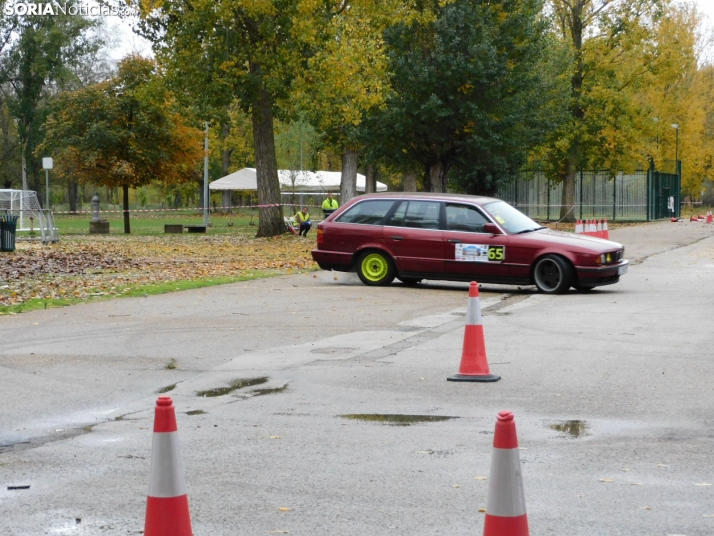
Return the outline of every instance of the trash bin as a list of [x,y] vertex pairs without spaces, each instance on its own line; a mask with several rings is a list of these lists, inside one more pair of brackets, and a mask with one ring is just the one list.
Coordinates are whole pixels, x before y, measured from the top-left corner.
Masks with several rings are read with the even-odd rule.
[[0,216],[0,251],[14,251],[15,249],[16,228],[18,216]]

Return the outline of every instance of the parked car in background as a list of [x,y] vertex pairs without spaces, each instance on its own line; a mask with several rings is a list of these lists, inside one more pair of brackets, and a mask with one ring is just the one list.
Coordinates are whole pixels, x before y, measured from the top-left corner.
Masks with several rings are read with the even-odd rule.
[[617,283],[628,267],[623,246],[615,242],[578,234],[554,231],[540,225],[503,201],[494,198],[452,194],[412,193],[383,193],[358,196],[337,210],[317,226],[317,248],[312,251],[313,258],[324,270],[355,271],[365,285],[389,285],[395,277],[407,285],[416,285],[423,279],[523,285],[534,284],[541,292],[553,294],[566,292],[571,286],[578,290],[589,290],[595,287]]

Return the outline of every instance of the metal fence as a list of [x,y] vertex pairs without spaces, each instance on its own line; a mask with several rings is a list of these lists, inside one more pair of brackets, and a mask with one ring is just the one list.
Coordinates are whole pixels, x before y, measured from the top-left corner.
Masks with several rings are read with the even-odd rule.
[[[629,174],[619,173],[613,177],[608,171],[585,171],[576,175],[574,213],[576,219],[602,219],[628,221],[644,221],[680,215],[679,175],[642,170]],[[517,178],[500,189],[498,196],[531,217],[542,220],[556,220],[560,218],[562,203],[562,183],[549,180],[542,172],[522,172]],[[670,210],[671,205],[675,211]]]

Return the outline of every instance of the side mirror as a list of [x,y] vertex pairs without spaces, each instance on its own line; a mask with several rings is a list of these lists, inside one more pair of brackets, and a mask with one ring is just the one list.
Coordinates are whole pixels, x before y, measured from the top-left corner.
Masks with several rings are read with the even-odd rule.
[[499,235],[503,233],[501,231],[495,224],[491,223],[488,223],[484,224],[483,229],[484,233],[488,233],[496,235]]

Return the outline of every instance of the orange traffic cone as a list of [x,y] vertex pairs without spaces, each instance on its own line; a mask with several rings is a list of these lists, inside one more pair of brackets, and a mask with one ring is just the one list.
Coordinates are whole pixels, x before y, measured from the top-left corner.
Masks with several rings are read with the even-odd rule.
[[714,215],[712,214],[712,210],[709,210],[706,215],[706,218],[705,223],[714,223]]
[[467,382],[494,382],[500,380],[500,376],[494,375],[490,373],[486,352],[482,322],[478,286],[478,282],[471,282],[469,292],[468,304],[461,363],[458,374],[447,378],[448,381]]
[[608,222],[606,218],[603,222],[602,227],[602,238],[609,240],[609,237]]
[[529,531],[526,510],[515,422],[513,414],[508,411],[501,411],[498,416],[495,428],[493,447],[493,454],[489,479],[489,488],[487,498],[484,531],[483,536],[529,536]]
[[695,221],[693,222],[698,222],[698,218],[695,216],[690,216],[690,220],[688,221],[692,222]]
[[582,234],[583,232],[583,222],[582,220],[578,220],[575,227],[575,233],[578,234]]
[[596,237],[601,238],[603,238],[604,237],[603,232],[603,227],[602,222],[601,220],[597,220],[596,229]]
[[192,536],[192,531],[184,473],[178,441],[175,411],[170,396],[160,396],[156,402],[154,428],[150,467],[150,478],[146,514],[144,536]]

